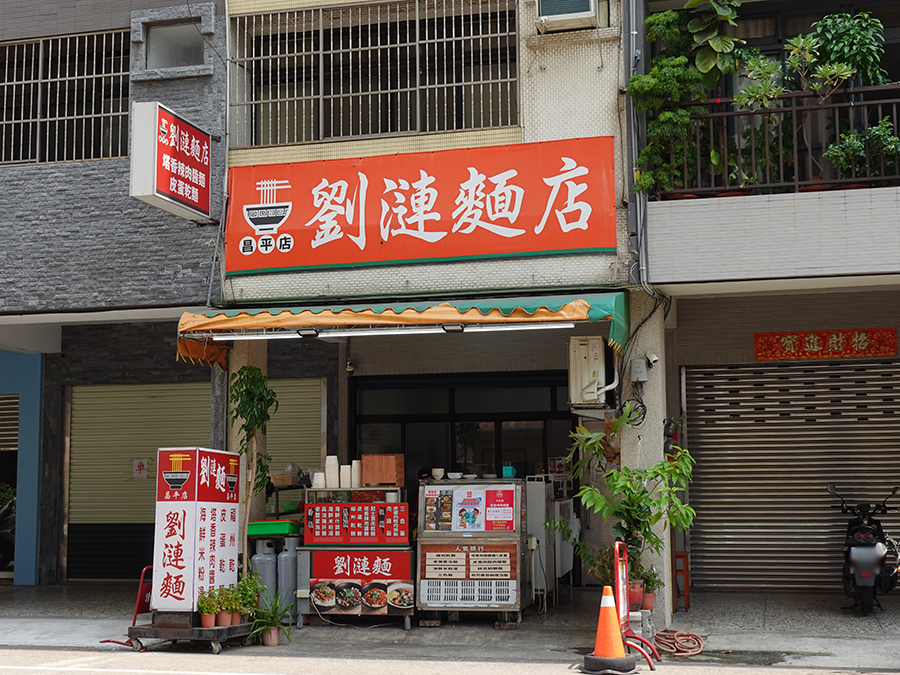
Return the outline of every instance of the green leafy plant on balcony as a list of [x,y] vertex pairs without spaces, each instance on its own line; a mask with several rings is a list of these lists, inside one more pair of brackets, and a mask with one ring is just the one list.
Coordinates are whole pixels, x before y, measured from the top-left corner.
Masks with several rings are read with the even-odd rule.
[[864,178],[895,174],[897,170],[897,159],[900,152],[900,139],[894,133],[893,125],[889,117],[885,117],[878,124],[862,129],[841,133],[839,142],[830,145],[823,155],[830,163],[836,167],[841,178]]
[[[704,98],[704,91],[701,81],[702,76],[690,59],[692,36],[685,28],[687,13],[680,11],[669,10],[652,14],[645,20],[648,41],[659,40],[665,47],[651,62],[648,74],[632,76],[626,89],[638,113],[650,113],[647,128],[647,140],[636,161],[634,191],[648,191],[655,188],[667,191],[676,188],[686,180],[683,157],[690,152],[691,111],[681,103]],[[687,162],[687,172],[691,171],[694,164]],[[703,111],[693,108],[694,113]]]
[[738,63],[735,51],[737,45],[745,42],[737,38],[729,37],[726,33],[728,26],[736,27],[737,8],[741,6],[741,0],[688,0],[684,7],[695,15],[687,24],[687,29],[691,34],[695,52],[694,62],[697,69],[702,75],[703,84],[709,89],[716,88],[723,75],[737,73]]

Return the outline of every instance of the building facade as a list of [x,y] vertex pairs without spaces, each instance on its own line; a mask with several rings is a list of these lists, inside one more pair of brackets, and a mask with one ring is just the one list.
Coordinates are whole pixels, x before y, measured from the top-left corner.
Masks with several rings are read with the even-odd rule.
[[[895,395],[897,307],[894,299],[897,280],[897,199],[895,157],[843,168],[829,159],[829,147],[847,142],[848,134],[862,134],[886,118],[896,130],[896,110],[883,102],[897,99],[896,83],[873,87],[856,80],[855,90],[816,98],[788,92],[760,117],[723,97],[722,105],[697,112],[693,129],[709,129],[712,118],[728,141],[733,164],[710,177],[695,173],[649,200],[646,207],[647,280],[671,301],[665,320],[668,417],[683,420],[682,438],[698,462],[689,496],[698,516],[687,540],[693,584],[700,588],[839,588],[845,518],[830,507],[834,500],[824,489],[833,482],[850,501],[881,501],[897,481],[899,456],[894,442],[897,408]],[[842,3],[821,3],[814,9],[794,3],[744,3],[731,33],[776,61],[785,59],[785,43],[800,33],[808,34],[822,17],[849,11]],[[851,14],[867,11],[884,23],[886,42],[881,63],[889,81],[896,82],[897,12],[888,2],[853,4]],[[724,95],[735,96],[749,80],[725,83]],[[709,141],[709,136],[694,135],[688,145],[695,150]],[[648,12],[670,9],[674,4],[649,2]],[[863,154],[871,159],[876,148],[867,140]],[[897,522],[887,515],[884,526]]]

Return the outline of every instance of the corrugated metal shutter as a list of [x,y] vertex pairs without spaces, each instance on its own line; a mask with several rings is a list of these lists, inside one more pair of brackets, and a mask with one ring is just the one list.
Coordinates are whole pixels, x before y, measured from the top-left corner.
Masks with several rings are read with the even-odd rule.
[[19,406],[19,395],[0,395],[0,452],[9,451],[16,452],[18,447],[18,428]]
[[[894,485],[900,484],[900,364],[893,362],[826,362],[818,363],[694,367],[686,369],[687,445],[697,461],[689,499],[697,514],[691,534],[691,578],[695,587],[823,589],[840,586],[841,550],[847,519],[830,506],[838,502],[824,491],[827,483],[835,483],[849,501],[874,503],[886,497]],[[898,533],[896,514],[881,517],[886,530]]]
[[270,466],[272,473],[280,473],[289,463],[295,463],[302,469],[323,466],[322,447],[324,443],[322,417],[324,403],[323,380],[319,378],[311,379],[275,379],[269,381],[270,387],[276,392],[279,408],[267,426],[267,450],[272,459]]
[[[69,485],[69,524],[154,523],[156,456],[159,447],[188,446],[208,447],[210,434],[210,386],[208,382],[193,383],[74,386],[72,390],[71,439]],[[133,459],[149,459],[149,476],[136,481],[133,476]]]

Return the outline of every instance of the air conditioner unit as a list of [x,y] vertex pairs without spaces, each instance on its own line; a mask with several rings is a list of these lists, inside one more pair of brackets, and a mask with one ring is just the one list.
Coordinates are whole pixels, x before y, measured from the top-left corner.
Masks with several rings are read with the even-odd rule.
[[604,392],[616,386],[618,378],[611,384],[607,386],[606,352],[605,339],[601,337],[571,337],[570,341],[569,354],[569,404],[573,407],[606,407]]
[[565,31],[609,26],[608,0],[538,0],[538,18],[536,22],[539,32]]

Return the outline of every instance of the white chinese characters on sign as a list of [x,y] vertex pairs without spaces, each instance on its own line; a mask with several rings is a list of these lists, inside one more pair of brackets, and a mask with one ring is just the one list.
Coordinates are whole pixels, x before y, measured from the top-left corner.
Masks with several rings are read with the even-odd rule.
[[[516,181],[518,170],[511,168],[489,176],[472,166],[467,167],[468,177],[456,186],[457,195],[451,215],[434,210],[440,193],[435,177],[418,168],[418,179],[408,176],[379,177],[384,186],[380,200],[379,234],[382,243],[396,237],[411,237],[429,244],[437,243],[449,235],[468,235],[480,230],[508,239],[525,235],[527,230],[516,226],[525,198],[539,199],[544,205],[542,218],[534,227],[534,234],[542,233],[553,216],[562,233],[588,229],[593,208],[586,198],[589,185],[585,178],[591,172],[572,158],[560,156],[562,166],[557,174],[542,179],[548,190],[541,194],[528,194]],[[341,240],[346,235],[361,252],[367,247],[366,201],[371,178],[359,170],[356,185],[323,176],[310,191],[311,203],[316,213],[302,226],[316,228],[309,245],[313,250]],[[278,227],[286,221],[291,212],[291,201],[276,200],[276,190],[291,187],[286,180],[259,180],[256,189],[262,193],[261,203],[243,206],[245,218],[258,236],[243,236],[238,245],[240,253],[247,257],[255,253],[290,252],[296,243],[290,234],[277,235]]]
[[346,554],[348,555],[334,557],[333,573],[335,577],[359,576],[366,577],[379,577],[390,578],[393,563],[390,558],[380,557],[376,554],[366,555]]

